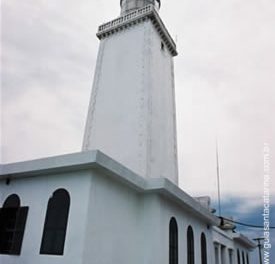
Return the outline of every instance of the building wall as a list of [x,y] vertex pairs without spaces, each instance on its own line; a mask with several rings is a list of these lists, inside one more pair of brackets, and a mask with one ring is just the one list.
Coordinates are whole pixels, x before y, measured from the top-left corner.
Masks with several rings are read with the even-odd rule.
[[173,202],[167,199],[161,198],[160,202],[162,206],[161,215],[161,225],[164,233],[162,239],[163,243],[161,251],[162,253],[162,259],[167,260],[161,263],[168,263],[169,255],[169,223],[172,216],[177,220],[178,227],[179,247],[179,263],[187,264],[187,230],[190,225],[193,229],[194,237],[195,263],[201,263],[201,248],[200,243],[201,233],[204,232],[207,240],[208,263],[212,263],[212,252],[211,243],[212,239],[211,234],[211,227],[197,217],[191,212],[185,208],[178,206]]
[[162,41],[151,20],[146,20],[119,31],[101,40],[87,120],[83,145],[84,150],[98,149],[145,178],[152,178],[165,177],[178,184],[175,117],[174,88],[173,61],[172,56]]
[[142,251],[141,246],[140,234],[142,230],[143,203],[141,194],[124,185],[123,185],[103,174],[98,172],[94,172],[92,177],[90,190],[88,216],[85,239],[84,258],[83,264],[87,264],[94,263],[98,264],[102,263],[107,264],[115,263],[126,264],[134,264],[141,263],[139,257]]
[[[0,263],[11,264],[92,264],[111,264],[115,263],[124,264],[165,264],[169,263],[169,225],[171,217],[175,217],[178,227],[178,235],[179,263],[187,264],[187,227],[191,225],[194,233],[195,253],[195,263],[201,263],[201,249],[200,242],[201,232],[205,233],[207,241],[207,252],[209,264],[230,264],[227,252],[229,248],[234,250],[234,264],[237,264],[236,248],[246,252],[244,247],[233,242],[229,236],[208,225],[190,210],[161,194],[157,192],[141,192],[110,176],[97,169],[90,169],[66,173],[52,174],[47,176],[43,175],[38,175],[34,177],[15,179],[8,186],[3,179],[0,183],[0,207],[9,195],[15,193],[20,196],[22,206],[29,206],[29,212],[27,220],[21,254],[20,256],[0,255]],[[70,193],[71,203],[65,245],[64,256],[58,256],[40,255],[39,253],[46,211],[48,200],[54,191],[60,188],[64,188]],[[223,262],[220,254],[217,263],[215,263],[214,249],[215,245],[227,247]],[[242,262],[241,254],[241,264],[248,264]]]
[[140,263],[147,264],[165,264],[169,263],[169,225],[171,217],[175,217],[178,225],[179,247],[179,263],[187,263],[187,229],[190,224],[194,232],[196,261],[200,262],[200,240],[201,232],[204,232],[207,238],[208,255],[209,263],[212,263],[212,255],[213,245],[211,235],[213,234],[207,224],[200,220],[189,211],[177,205],[168,199],[162,198],[159,194],[153,193],[148,193],[142,194],[99,173],[93,174],[91,187],[89,212],[84,254],[84,264],[90,263],[91,259],[96,263],[103,263],[107,264],[116,263],[126,264],[130,263],[136,264]]
[[176,120],[175,101],[174,78],[174,65],[173,58],[157,32],[155,27],[149,24],[148,33],[148,44],[146,47],[150,56],[148,56],[148,79],[150,80],[148,84],[149,96],[149,106],[150,124],[149,137],[151,150],[150,148],[149,156],[150,164],[148,165],[149,175],[156,178],[163,177],[168,179],[178,185],[177,156]]
[[[249,254],[249,252],[246,247],[245,247],[239,243],[231,239],[233,234],[230,230],[226,231],[218,230],[217,228],[213,228],[213,235],[212,233],[213,239],[213,244],[216,249],[218,253],[218,263],[215,264],[238,264],[237,256],[237,252],[239,249],[240,255],[240,264],[248,264],[247,261],[247,254]],[[232,263],[230,263],[229,250],[231,250],[232,254]],[[245,256],[245,261],[243,262],[242,256],[242,252],[244,252]]]
[[[59,264],[63,263],[70,264],[82,263],[83,247],[86,224],[89,192],[90,188],[90,172],[79,171],[77,172],[54,175],[24,178],[12,180],[8,186],[4,181],[0,181],[0,208],[8,196],[14,193],[20,197],[21,202],[21,206],[29,206],[29,210],[27,218],[23,242],[20,256],[0,255],[0,263],[7,264]],[[70,194],[71,201],[64,252],[64,256],[59,256],[41,255],[39,254],[44,224],[47,206],[48,201],[54,191],[60,188],[65,188]]]

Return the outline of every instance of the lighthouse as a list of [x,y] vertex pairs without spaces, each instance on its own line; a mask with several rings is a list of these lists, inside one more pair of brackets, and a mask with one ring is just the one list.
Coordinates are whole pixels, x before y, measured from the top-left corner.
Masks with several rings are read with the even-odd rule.
[[145,178],[166,178],[178,185],[177,152],[176,123],[174,83],[174,67],[173,58],[177,55],[176,46],[158,13],[161,5],[160,0],[121,0],[121,13],[118,18],[100,26],[97,33],[100,43],[97,60],[91,97],[88,112],[82,150],[85,151],[97,149],[105,153],[139,175]]
[[173,58],[177,55],[176,46],[159,16],[160,1],[146,0],[121,0],[121,16],[100,26],[97,33],[100,43],[83,144],[83,151],[75,153],[29,161],[0,165],[0,264],[11,264],[161,264],[250,264],[249,252],[256,246],[253,242],[235,230],[234,220],[218,217],[213,212],[209,197],[191,197],[178,186],[175,108]]

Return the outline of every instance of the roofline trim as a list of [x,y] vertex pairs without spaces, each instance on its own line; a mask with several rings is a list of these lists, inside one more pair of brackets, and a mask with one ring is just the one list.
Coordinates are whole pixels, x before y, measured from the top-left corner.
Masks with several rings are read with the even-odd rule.
[[147,193],[157,193],[166,197],[176,202],[192,213],[205,220],[208,224],[215,225],[219,225],[220,222],[219,218],[214,215],[205,208],[197,201],[186,193],[181,189],[166,178],[145,179],[98,150],[91,150],[93,151],[88,151],[40,159],[15,163],[1,165],[0,170],[0,180],[32,177],[65,172],[71,172],[81,170],[97,169],[109,176],[114,178],[119,181],[140,192]]
[[233,239],[240,243],[241,244],[246,246],[251,250],[257,247],[257,245],[251,240],[247,237],[240,233],[237,233],[233,234]]
[[115,19],[103,24],[99,26],[98,31],[96,35],[101,40],[128,28],[148,20],[148,19],[152,21],[152,23],[156,29],[161,38],[166,45],[172,56],[177,56],[178,52],[177,51],[176,44],[164,24],[158,13],[153,5],[150,4],[146,6],[128,13]]

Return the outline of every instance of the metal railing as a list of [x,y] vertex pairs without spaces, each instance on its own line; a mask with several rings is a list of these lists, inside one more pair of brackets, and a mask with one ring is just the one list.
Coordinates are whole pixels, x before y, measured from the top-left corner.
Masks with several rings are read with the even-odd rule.
[[143,15],[149,13],[153,11],[154,7],[153,5],[148,5],[140,9],[134,11],[123,16],[113,20],[100,26],[99,27],[98,31],[99,33],[103,31],[107,30],[111,28],[119,25],[129,21],[133,19]]

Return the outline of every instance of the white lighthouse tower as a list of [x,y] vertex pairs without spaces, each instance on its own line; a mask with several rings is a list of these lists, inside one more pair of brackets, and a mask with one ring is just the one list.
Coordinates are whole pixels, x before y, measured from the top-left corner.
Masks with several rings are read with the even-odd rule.
[[157,178],[164,177],[169,179],[174,183],[178,185],[176,125],[174,85],[173,57],[177,55],[176,46],[159,16],[160,0],[121,0],[121,17],[100,26],[97,35],[100,40],[100,44],[97,61],[91,98],[88,113],[83,144],[83,151],[98,149],[145,178]]
[[231,220],[220,218],[214,215],[210,205],[210,199],[206,197],[193,198],[178,187],[173,64],[173,57],[177,54],[175,45],[158,14],[161,1],[145,0],[121,0],[121,17],[99,27],[98,36],[100,45],[83,146],[82,152],[10,164],[0,165],[0,264],[7,264],[130,264],[192,264],[197,263],[208,264],[249,264],[249,251],[255,247],[254,243],[241,234],[236,232]]

